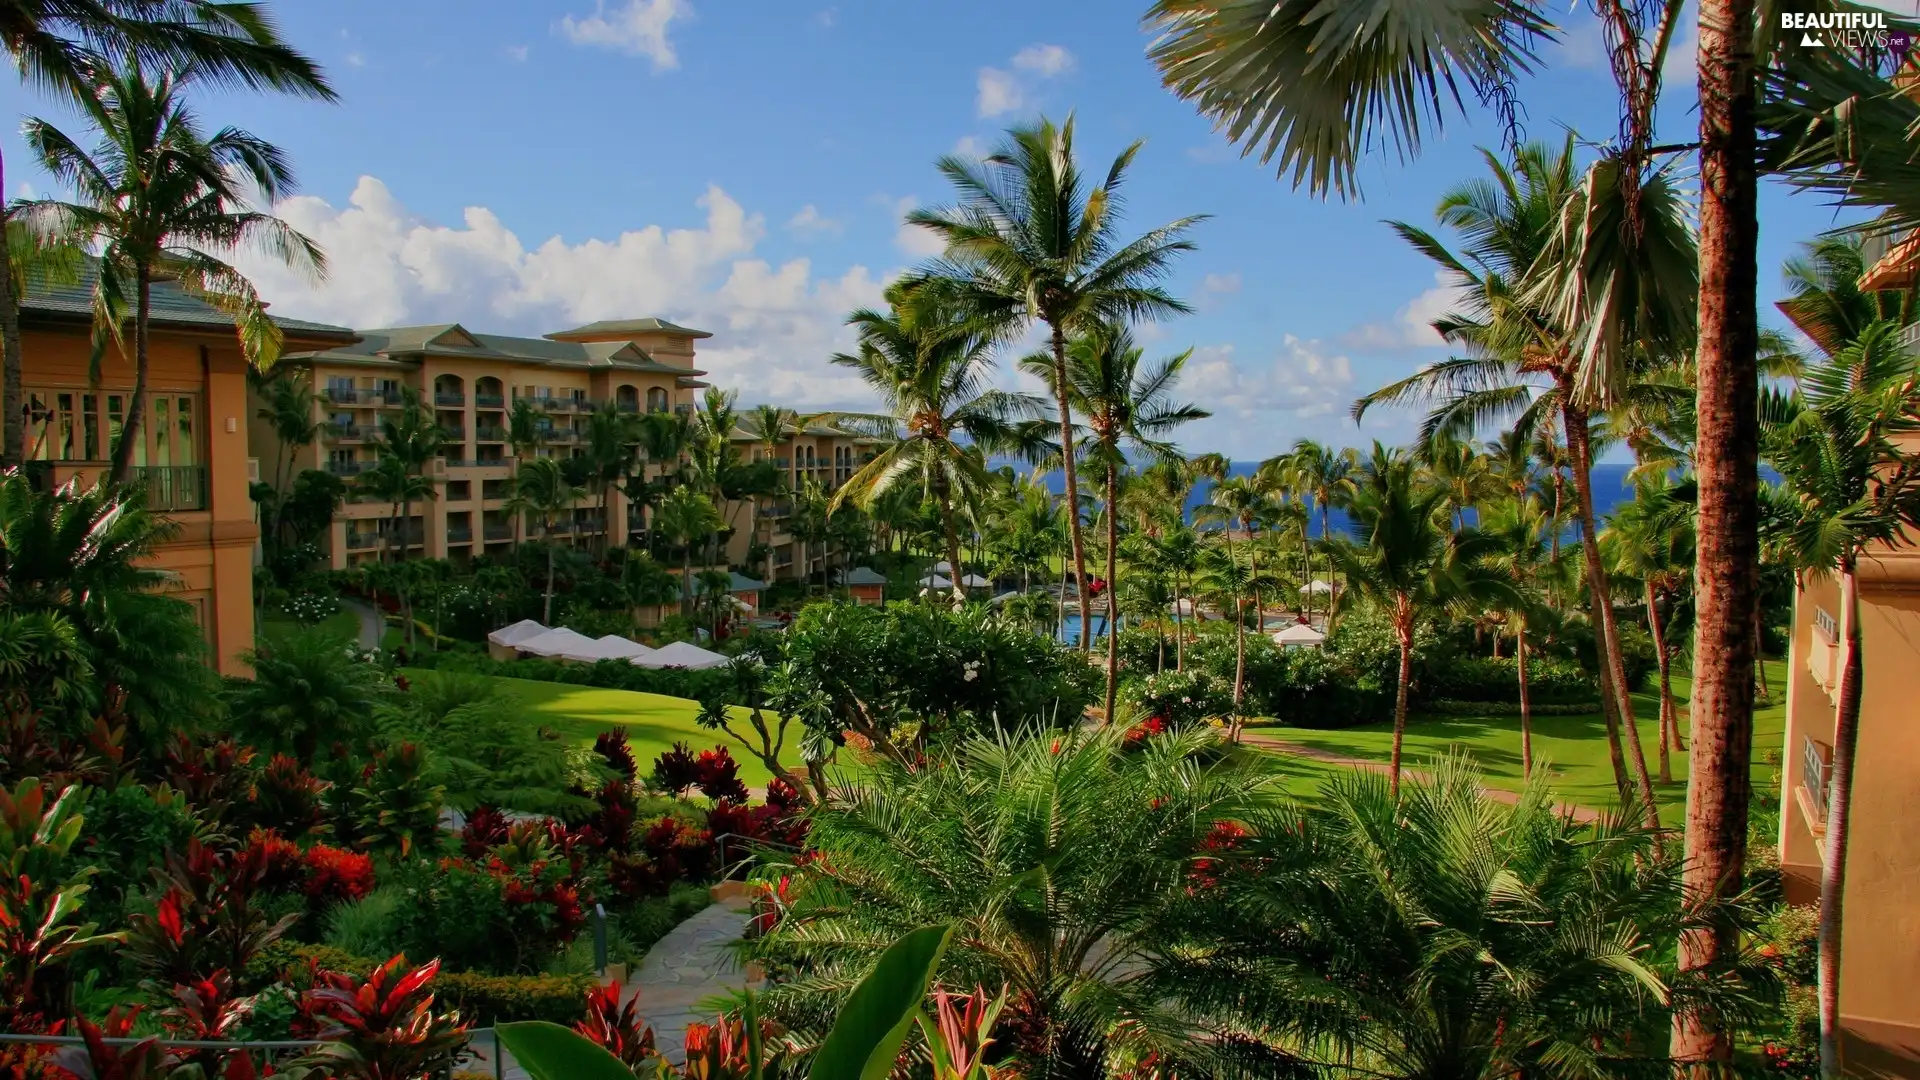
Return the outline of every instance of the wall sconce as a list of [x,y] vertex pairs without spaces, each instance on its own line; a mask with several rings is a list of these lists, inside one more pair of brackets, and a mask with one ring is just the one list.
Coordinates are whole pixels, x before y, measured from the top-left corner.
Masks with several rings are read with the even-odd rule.
[[228,417],[226,420],[226,430],[228,434],[237,433],[237,419],[234,417]]

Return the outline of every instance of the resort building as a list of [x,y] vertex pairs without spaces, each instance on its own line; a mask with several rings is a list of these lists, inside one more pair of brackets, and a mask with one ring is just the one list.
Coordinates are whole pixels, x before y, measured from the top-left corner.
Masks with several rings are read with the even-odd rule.
[[[1862,562],[1859,573],[1859,612],[1864,668],[1844,903],[1845,919],[1840,988],[1847,1072],[1859,1075],[1920,1076],[1920,906],[1920,820],[1912,809],[1920,803],[1920,731],[1910,710],[1920,697],[1920,548],[1908,546],[1879,552]],[[1781,861],[1789,901],[1816,904],[1824,859],[1831,756],[1840,669],[1841,606],[1837,579],[1810,575],[1796,595],[1790,646],[1787,716],[1782,758]],[[1862,278],[1863,288],[1910,288],[1920,265],[1912,243],[1897,245]]]
[[[249,672],[241,655],[255,646],[252,571],[258,527],[248,484],[257,477],[249,455],[248,368],[231,317],[187,293],[171,281],[153,284],[147,401],[133,456],[133,479],[143,484],[149,507],[171,519],[178,528],[157,550],[150,563],[169,574],[175,594],[193,606],[218,671],[236,675]],[[90,483],[105,473],[131,403],[135,378],[130,327],[125,349],[108,348],[95,379],[90,377],[92,316],[90,280],[69,286],[36,286],[20,301],[28,471],[45,484]],[[289,349],[322,349],[349,345],[356,337],[348,328],[276,318]]]
[[[428,557],[457,560],[504,553],[540,529],[507,510],[517,457],[568,457],[583,454],[590,415],[606,403],[629,413],[694,411],[704,372],[695,367],[695,343],[712,335],[655,318],[596,322],[536,338],[477,333],[457,323],[357,330],[357,340],[288,355],[280,362],[312,380],[320,438],[293,450],[290,464],[278,460],[286,451],[265,419],[255,418],[252,441],[267,477],[291,477],[306,469],[324,469],[350,482],[376,464],[383,421],[397,414],[409,392],[431,408],[447,439],[427,470],[435,497],[414,503],[407,529],[407,548]],[[731,435],[744,460],[774,459],[794,489],[810,478],[830,491],[851,476],[871,440],[824,417],[810,417],[770,446],[748,420]],[[721,507],[731,532],[724,550],[726,562],[746,566],[760,543],[774,577],[794,577],[821,570],[821,555],[789,532],[790,500],[770,497]],[[336,569],[374,559],[400,536],[390,503],[351,497],[335,518],[326,547]],[[646,529],[645,514],[616,488],[607,493],[604,514],[598,495],[582,499],[553,530],[556,541],[619,545]],[[537,409],[541,421],[531,441],[515,446],[508,418],[518,400]]]

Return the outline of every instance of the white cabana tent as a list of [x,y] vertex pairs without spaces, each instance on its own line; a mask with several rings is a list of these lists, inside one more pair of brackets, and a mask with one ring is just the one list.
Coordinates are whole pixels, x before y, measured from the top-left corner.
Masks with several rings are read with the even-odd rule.
[[1273,634],[1272,639],[1275,644],[1283,648],[1310,647],[1319,647],[1325,642],[1325,634],[1302,622],[1294,625]]
[[609,634],[596,640],[601,647],[605,658],[614,659],[630,659],[651,654],[654,650],[634,641],[617,635]]
[[596,640],[564,627],[552,629],[519,642],[513,647],[519,652],[539,657],[578,661],[591,663],[603,658],[601,644]]
[[931,574],[922,578],[920,583],[924,588],[936,590],[950,590],[954,584],[952,580],[937,574]]
[[548,628],[534,619],[525,619],[492,632],[488,635],[489,655],[495,660],[509,660],[514,658],[514,648],[519,643],[546,632]]
[[635,658],[632,662],[639,666],[654,668],[680,667],[692,669],[701,669],[722,666],[730,662],[726,656],[707,650],[687,642],[674,642],[651,652],[648,656]]
[[942,559],[931,568],[931,572],[935,574],[950,575],[954,572],[951,562]]
[[1321,595],[1330,595],[1334,590],[1333,585],[1329,582],[1321,580],[1314,580],[1305,585],[1301,586],[1299,591],[1304,594]]
[[991,585],[990,581],[976,574],[969,573],[960,578],[960,584],[966,588],[985,588]]

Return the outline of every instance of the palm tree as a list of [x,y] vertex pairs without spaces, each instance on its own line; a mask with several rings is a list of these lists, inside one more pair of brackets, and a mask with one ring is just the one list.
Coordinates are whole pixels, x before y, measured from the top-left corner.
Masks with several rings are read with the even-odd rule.
[[1104,714],[1108,723],[1113,723],[1118,677],[1118,580],[1120,475],[1129,465],[1128,451],[1163,462],[1177,459],[1177,448],[1166,439],[1180,425],[1212,415],[1196,406],[1172,400],[1173,391],[1191,349],[1165,359],[1150,367],[1143,366],[1143,351],[1125,325],[1110,324],[1091,328],[1073,339],[1068,346],[1064,386],[1055,381],[1061,372],[1048,354],[1036,354],[1021,361],[1022,370],[1047,382],[1052,393],[1085,419],[1092,440],[1088,456],[1102,464],[1105,473],[1107,610],[1107,679]]
[[809,975],[768,989],[765,1008],[803,1040],[818,1034],[851,984],[901,930],[938,922],[956,926],[941,972],[947,985],[1006,986],[1008,999],[995,1039],[1026,1077],[1108,1076],[1108,1061],[1160,1052],[1162,1063],[1187,1075],[1215,1075],[1200,1064],[1225,1033],[1191,1017],[1159,992],[1164,955],[1149,945],[1168,931],[1163,917],[1181,904],[1206,844],[1273,789],[1273,777],[1247,756],[1209,756],[1206,733],[1159,736],[1139,753],[1127,753],[1119,731],[1064,731],[965,740],[937,767],[912,770],[890,759],[862,772],[859,783],[836,787],[811,816],[808,847],[819,856],[796,868],[793,898],[770,931],[748,946],[757,960],[800,965]]
[[1858,601],[1858,564],[1872,549],[1911,543],[1905,530],[1920,524],[1920,461],[1902,449],[1899,440],[1920,431],[1920,380],[1912,354],[1900,343],[1901,325],[1890,321],[1869,324],[1854,340],[1805,372],[1796,391],[1770,389],[1761,395],[1765,453],[1796,500],[1797,517],[1785,531],[1785,544],[1796,572],[1838,575],[1840,597],[1839,670],[1821,888],[1818,972],[1823,1076],[1840,1076],[1839,1015],[1841,925],[1864,663]]
[[1617,510],[1602,537],[1611,551],[1613,564],[1620,577],[1641,582],[1650,633],[1659,668],[1660,691],[1659,779],[1663,783],[1671,783],[1670,748],[1680,749],[1677,708],[1671,685],[1671,656],[1675,649],[1669,646],[1662,611],[1663,604],[1670,618],[1686,585],[1694,560],[1694,537],[1691,506],[1677,498],[1664,477],[1640,484],[1633,500]]
[[982,452],[1015,449],[1017,418],[1037,411],[1031,397],[992,388],[988,337],[937,293],[913,294],[898,284],[888,290],[888,311],[857,310],[847,318],[860,340],[858,353],[834,355],[833,362],[856,371],[899,426],[900,434],[832,495],[833,509],[848,501],[865,508],[900,480],[913,478],[933,497],[939,509],[947,558],[953,570],[955,603],[964,602],[963,571],[955,503],[973,504],[989,482]]
[[[1596,407],[1628,406],[1644,399],[1670,400],[1679,392],[1667,381],[1644,378],[1626,362],[1589,363],[1593,339],[1618,335],[1560,302],[1569,286],[1558,269],[1571,261],[1582,266],[1618,255],[1617,276],[1637,279],[1641,289],[1660,294],[1659,302],[1617,318],[1652,343],[1670,342],[1681,333],[1669,325],[1686,313],[1676,302],[1692,294],[1686,283],[1690,242],[1677,194],[1662,173],[1637,185],[1638,213],[1648,240],[1631,254],[1620,254],[1607,244],[1580,244],[1567,235],[1573,229],[1598,230],[1596,221],[1619,220],[1620,184],[1597,184],[1594,173],[1576,184],[1571,136],[1557,151],[1535,144],[1518,149],[1511,167],[1484,152],[1493,182],[1465,184],[1444,196],[1436,216],[1468,241],[1457,255],[1427,231],[1399,222],[1393,226],[1411,244],[1438,263],[1464,290],[1463,310],[1435,321],[1436,331],[1469,351],[1362,397],[1353,408],[1356,419],[1376,404],[1427,400],[1435,404],[1421,428],[1423,441],[1513,416],[1515,428],[1533,432],[1549,414],[1556,414],[1569,448],[1591,612],[1600,659],[1602,696],[1617,783],[1625,790],[1630,778],[1621,750],[1622,732],[1645,813],[1657,813],[1627,684],[1604,562],[1599,553],[1591,478]],[[1588,384],[1594,366],[1606,367],[1606,385],[1595,391]],[[1633,353],[1643,362],[1664,354],[1650,348]]]
[[246,357],[262,369],[277,359],[282,335],[249,281],[219,255],[249,247],[315,280],[324,274],[325,258],[311,240],[273,216],[246,208],[249,185],[270,203],[292,190],[292,170],[276,146],[232,127],[204,136],[181,94],[191,69],[150,79],[136,60],[117,70],[102,61],[89,65],[90,93],[79,101],[100,137],[91,154],[44,119],[28,120],[24,135],[44,168],[79,194],[81,203],[46,200],[32,205],[32,213],[61,221],[61,231],[99,245],[93,290],[95,364],[110,340],[123,347],[122,328],[131,307],[135,385],[121,437],[113,452],[111,477],[124,483],[141,440],[148,382],[152,282],[165,274],[234,317]]
[[[1481,528],[1492,544],[1485,562],[1505,574],[1512,594],[1505,598],[1507,620],[1515,640],[1520,717],[1523,776],[1532,778],[1533,760],[1528,662],[1528,633],[1545,607],[1546,592],[1545,581],[1553,561],[1544,539],[1552,524],[1533,497],[1524,494],[1518,498],[1505,500],[1491,507]],[[1662,746],[1663,782],[1666,757]]]
[[681,573],[681,606],[683,614],[690,614],[693,579],[691,564],[693,544],[709,537],[725,523],[722,516],[707,495],[689,485],[677,486],[664,497],[655,513],[655,528],[670,542],[680,546],[682,558]]
[[[415,500],[431,500],[436,493],[432,478],[421,475],[408,466],[404,457],[384,452],[376,460],[373,466],[354,477],[354,490],[364,497],[390,505],[389,527],[383,540],[382,562],[391,561],[396,568],[404,558],[411,527],[410,507]],[[400,601],[410,644],[412,626],[410,594],[401,575],[397,572],[387,575]],[[399,549],[393,549],[397,536]]]
[[552,536],[553,521],[556,516],[567,512],[583,494],[581,489],[569,481],[556,459],[535,457],[521,460],[515,472],[513,493],[505,505],[508,512],[518,515],[530,515],[539,522],[541,539],[546,547],[546,577],[543,602],[543,623],[551,624],[554,587],[555,546]]
[[283,371],[268,377],[248,376],[264,402],[255,415],[268,425],[280,445],[280,456],[276,465],[274,489],[278,497],[271,533],[277,543],[280,537],[280,506],[290,488],[294,455],[299,448],[311,445],[319,438],[322,424],[316,417],[318,398],[309,379],[297,373]]
[[[955,297],[965,310],[1006,335],[1037,321],[1047,324],[1055,371],[1053,386],[1066,387],[1067,336],[1099,324],[1185,313],[1190,309],[1156,284],[1169,272],[1174,257],[1194,247],[1183,235],[1204,217],[1184,217],[1127,242],[1119,235],[1118,190],[1142,144],[1137,141],[1116,157],[1102,180],[1090,188],[1080,170],[1073,144],[1075,126],[1072,116],[1061,126],[1048,121],[1011,130],[1004,145],[985,159],[949,154],[937,164],[961,197],[957,207],[913,210],[907,221],[930,230],[946,244],[945,255],[917,279]],[[1073,424],[1068,400],[1057,398],[1061,462],[1067,506],[1079,507]],[[1069,520],[1075,582],[1084,605],[1087,592],[1083,538],[1077,514]],[[1081,619],[1081,649],[1090,647],[1088,619]]]
[[1199,534],[1191,527],[1181,522],[1168,527],[1159,537],[1150,537],[1152,565],[1172,579],[1174,600],[1176,659],[1176,670],[1184,670],[1184,646],[1187,616],[1196,613],[1189,609],[1191,602],[1191,586],[1200,564],[1201,547]]
[[1513,589],[1501,573],[1481,561],[1495,550],[1491,539],[1476,529],[1448,529],[1449,490],[1424,480],[1411,457],[1375,443],[1370,459],[1365,462],[1348,510],[1363,542],[1332,549],[1334,560],[1348,582],[1347,598],[1362,597],[1384,612],[1392,623],[1399,648],[1399,671],[1395,703],[1394,738],[1389,771],[1392,792],[1398,793],[1415,627],[1421,620],[1465,604],[1511,603]]
[[[1335,451],[1312,440],[1302,439],[1295,443],[1291,456],[1293,473],[1302,493],[1311,500],[1321,519],[1320,541],[1325,545],[1331,538],[1330,511],[1343,505],[1354,489],[1352,473],[1357,463],[1357,453],[1350,447]],[[1329,608],[1337,597],[1337,583],[1328,581],[1334,591],[1330,596]],[[1311,591],[1312,578],[1310,573],[1308,584]],[[1310,606],[1312,592],[1308,592],[1308,602]]]
[[[138,56],[150,67],[169,71],[193,66],[202,82],[273,89],[332,102],[336,96],[314,62],[282,42],[267,14],[259,5],[195,0],[6,0],[0,3],[0,40],[28,81],[68,99],[83,100],[93,95],[92,68],[98,56]],[[0,412],[5,435],[0,440],[0,468],[19,464],[24,458],[23,380],[18,305],[23,290],[22,266],[13,261],[23,253],[10,245],[0,252],[0,352],[4,352],[4,379],[0,386]],[[0,162],[0,190],[6,189],[4,162]],[[11,211],[0,211],[0,219],[11,220]]]
[[604,402],[589,415],[584,449],[589,471],[589,492],[597,497],[602,527],[599,544],[603,556],[612,534],[611,523],[608,519],[609,494],[615,484],[628,474],[636,440],[634,416],[619,409],[615,402]]
[[380,436],[375,448],[381,460],[394,459],[410,479],[425,483],[400,485],[400,547],[396,558],[403,561],[407,558],[410,542],[411,502],[416,498],[431,500],[436,497],[436,485],[423,476],[430,460],[442,453],[448,434],[438,425],[435,413],[427,407],[418,391],[403,384],[400,388],[401,404],[398,412],[382,418]]
[[1205,547],[1198,552],[1197,581],[1205,597],[1223,610],[1231,612],[1235,628],[1236,660],[1232,697],[1233,715],[1230,736],[1234,741],[1238,740],[1243,717],[1241,711],[1245,682],[1245,612],[1249,600],[1257,591],[1257,577],[1251,565],[1240,557],[1229,542],[1222,545]]
[[361,660],[347,637],[316,628],[267,639],[247,657],[255,677],[233,682],[229,698],[236,729],[253,747],[290,753],[304,764],[312,764],[320,752],[339,743],[358,745],[372,733],[374,710],[388,684],[380,668]]
[[[779,469],[777,456],[780,445],[791,438],[793,432],[798,430],[799,417],[795,410],[763,403],[752,410],[751,416],[763,450],[762,460],[772,463],[779,473],[772,494],[777,497],[789,488],[792,475],[790,469]],[[755,521],[756,529],[764,528],[771,529],[773,519],[764,514],[756,514]],[[770,546],[767,551],[768,564],[763,568],[765,576],[770,580],[772,552]],[[771,538],[769,533],[759,539],[766,540]]]

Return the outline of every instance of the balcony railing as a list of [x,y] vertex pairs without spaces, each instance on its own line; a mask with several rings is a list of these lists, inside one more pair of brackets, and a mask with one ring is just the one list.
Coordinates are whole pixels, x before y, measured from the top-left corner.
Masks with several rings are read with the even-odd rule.
[[787,502],[767,504],[761,511],[762,516],[774,520],[788,518],[792,512],[792,504]]
[[1803,762],[1803,786],[1812,805],[1819,818],[1819,824],[1824,825],[1830,803],[1831,772],[1830,749],[1810,737],[1804,737],[1802,750]]
[[1920,323],[1914,323],[1903,328],[1899,336],[1900,343],[1910,349],[1920,349]]
[[506,403],[503,395],[495,394],[475,394],[475,406],[480,409],[504,409]]
[[582,407],[591,408],[590,404],[586,400],[563,397],[533,398],[538,407],[549,412],[557,412],[572,411]]
[[510,524],[486,524],[483,529],[484,537],[487,541],[500,541],[514,539],[514,527]]
[[469,526],[450,526],[447,530],[447,542],[452,543],[470,543],[473,537],[473,529]]
[[500,426],[483,426],[476,427],[475,434],[476,441],[480,442],[503,443],[508,441],[508,431]]
[[466,400],[464,393],[434,392],[434,402],[436,406],[457,408],[464,407]]
[[447,458],[446,465],[450,468],[491,468],[506,469],[509,464],[508,460],[497,458],[486,459],[468,458]]
[[466,438],[466,430],[464,425],[440,425],[439,429],[443,439],[449,442],[464,442]]
[[541,441],[552,443],[568,443],[577,442],[579,437],[577,432],[569,428],[550,428],[542,431],[540,435]]
[[326,428],[327,435],[336,442],[365,442],[379,438],[379,428],[372,426],[362,426],[329,424]]
[[360,461],[335,461],[329,460],[325,470],[334,475],[344,477],[355,476],[371,468],[373,463]]
[[349,550],[363,550],[377,546],[380,540],[380,534],[372,532],[349,532],[345,541]]
[[617,410],[622,413],[634,414],[640,412],[640,404],[636,401],[618,401],[615,406]]
[[369,403],[375,391],[348,387],[331,387],[326,387],[325,394],[326,399],[334,403],[352,404]]

